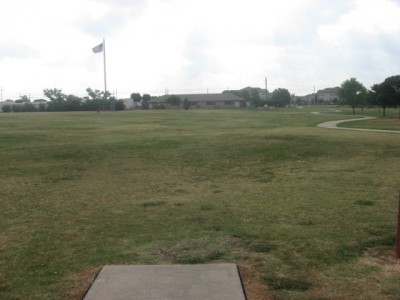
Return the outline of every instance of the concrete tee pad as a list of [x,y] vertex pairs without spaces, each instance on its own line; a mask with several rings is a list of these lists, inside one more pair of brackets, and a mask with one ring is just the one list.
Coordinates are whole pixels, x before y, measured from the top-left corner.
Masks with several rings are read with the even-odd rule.
[[245,300],[245,296],[236,264],[206,264],[202,265],[148,265],[104,266],[83,300],[123,300],[184,300],[192,299],[197,300]]

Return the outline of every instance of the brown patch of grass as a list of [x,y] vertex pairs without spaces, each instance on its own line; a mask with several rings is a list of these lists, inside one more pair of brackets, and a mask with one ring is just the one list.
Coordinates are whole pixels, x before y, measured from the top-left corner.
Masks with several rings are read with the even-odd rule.
[[238,263],[240,274],[246,295],[248,300],[271,300],[275,299],[274,295],[269,291],[267,287],[264,283],[261,275],[253,266],[246,262],[240,262]]
[[367,252],[361,260],[367,264],[376,265],[382,267],[382,273],[391,273],[396,274],[396,273],[400,275],[400,259],[396,258],[396,254],[394,249],[376,248]]
[[77,274],[74,274],[71,279],[72,282],[74,287],[68,296],[68,299],[73,300],[82,300],[85,295],[93,283],[95,279],[100,271],[102,267],[98,266],[96,267],[89,268],[82,272]]

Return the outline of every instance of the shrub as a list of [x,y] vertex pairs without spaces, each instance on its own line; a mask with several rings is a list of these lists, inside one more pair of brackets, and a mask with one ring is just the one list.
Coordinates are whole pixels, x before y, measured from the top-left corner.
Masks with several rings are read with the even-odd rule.
[[39,106],[38,110],[41,112],[45,112],[46,110],[46,105],[44,103],[40,103]]
[[22,109],[22,111],[27,112],[36,112],[37,110],[36,106],[34,104],[30,103],[24,103]]
[[12,105],[12,108],[11,108],[13,112],[21,112],[22,110],[22,106],[20,105]]
[[6,113],[11,112],[11,105],[5,105],[2,107],[2,111]]

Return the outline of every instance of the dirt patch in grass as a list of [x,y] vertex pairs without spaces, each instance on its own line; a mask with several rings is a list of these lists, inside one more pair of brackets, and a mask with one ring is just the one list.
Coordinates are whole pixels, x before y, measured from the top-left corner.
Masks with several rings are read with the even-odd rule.
[[369,250],[362,259],[365,263],[376,265],[383,267],[383,271],[386,272],[392,272],[399,273],[400,276],[400,259],[395,257],[397,256],[396,255],[395,250],[391,249],[383,248],[377,248]]
[[72,290],[68,296],[68,299],[73,300],[82,300],[85,295],[94,281],[100,271],[102,267],[98,265],[98,267],[89,268],[82,272],[74,275],[71,280],[73,283],[74,289],[72,289]]
[[261,274],[256,271],[251,265],[246,262],[240,262],[238,263],[240,274],[247,298],[249,300],[272,300],[276,298],[272,294],[263,282]]

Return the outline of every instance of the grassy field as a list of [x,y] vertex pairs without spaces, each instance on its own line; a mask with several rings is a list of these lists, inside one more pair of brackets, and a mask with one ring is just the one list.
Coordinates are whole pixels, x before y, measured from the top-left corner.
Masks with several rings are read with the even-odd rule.
[[[348,110],[339,112],[320,108],[324,115],[310,114],[315,108],[300,110],[264,111],[253,112],[245,110],[133,111],[114,113],[28,113],[0,114],[0,299],[80,299],[103,264],[149,264],[234,262],[239,265],[249,299],[400,299],[400,264],[394,254],[400,167],[400,136],[391,133],[357,132],[315,128],[321,122],[351,117]],[[373,126],[384,127],[387,118],[375,121]]]

